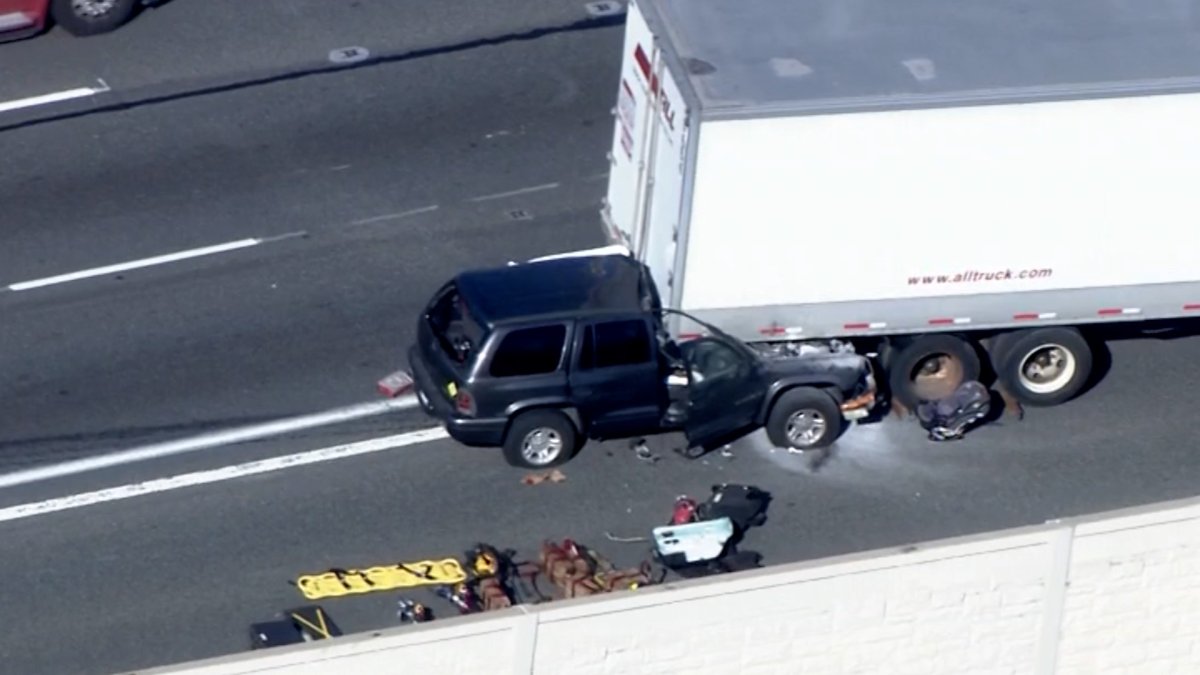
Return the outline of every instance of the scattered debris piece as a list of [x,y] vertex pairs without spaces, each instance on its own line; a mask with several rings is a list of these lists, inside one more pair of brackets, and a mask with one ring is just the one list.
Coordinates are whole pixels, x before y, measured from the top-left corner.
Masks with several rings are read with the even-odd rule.
[[555,483],[560,483],[566,480],[566,476],[559,469],[554,469],[547,471],[530,473],[524,476],[521,481],[525,485],[536,485],[547,481]]
[[631,537],[624,537],[615,535],[608,531],[605,531],[604,534],[607,539],[614,542],[623,543],[631,543],[648,542],[650,538],[645,536]]
[[638,438],[630,442],[630,448],[635,451],[636,458],[653,463],[659,461],[660,457],[654,454],[648,446],[644,438]]
[[421,603],[408,598],[401,598],[396,605],[398,606],[397,617],[401,624],[416,623],[423,623],[431,620],[434,618],[431,611],[428,607]]
[[285,611],[282,619],[258,623],[251,625],[251,649],[259,649],[331,638],[343,635],[342,631],[320,605],[307,605]]

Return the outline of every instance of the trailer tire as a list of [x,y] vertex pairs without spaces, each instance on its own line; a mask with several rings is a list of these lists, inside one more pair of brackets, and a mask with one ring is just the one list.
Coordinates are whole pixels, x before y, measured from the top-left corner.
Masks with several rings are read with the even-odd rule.
[[1091,374],[1093,363],[1093,352],[1087,341],[1077,329],[1069,327],[1046,327],[1003,334],[994,339],[991,351],[993,364],[998,379],[1007,392],[1023,404],[1036,407],[1047,407],[1064,403],[1078,394],[1086,384]]
[[[935,400],[949,395],[965,381],[978,380],[982,371],[979,355],[973,344],[964,338],[948,334],[930,334],[916,337],[894,346],[887,363],[888,381],[891,397],[912,410],[923,400]],[[927,376],[923,382],[916,381],[923,375]],[[936,365],[937,371],[929,371]]]
[[844,427],[844,422],[838,402],[826,391],[809,387],[796,387],[783,392],[772,404],[765,429],[769,439],[777,447],[802,451],[827,447],[837,439]]
[[[506,461],[512,466],[528,469],[544,469],[561,465],[572,459],[581,446],[580,435],[571,419],[559,410],[542,408],[520,413],[510,424],[504,440],[503,451]],[[546,447],[538,449],[544,443]]]
[[78,0],[51,0],[50,13],[54,22],[72,35],[80,37],[96,35],[113,31],[128,21],[137,10],[138,0],[93,0],[77,5]]

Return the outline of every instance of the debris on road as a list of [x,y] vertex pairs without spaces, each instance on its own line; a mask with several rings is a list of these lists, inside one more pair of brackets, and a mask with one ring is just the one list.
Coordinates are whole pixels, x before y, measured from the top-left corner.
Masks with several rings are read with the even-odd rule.
[[646,536],[642,536],[624,537],[615,535],[608,531],[604,531],[604,536],[610,541],[621,543],[632,543],[647,542],[651,539]]
[[[765,524],[767,511],[771,498],[769,493],[754,486],[725,483],[712,486],[709,498],[701,504],[683,494],[676,498],[670,523],[652,530],[654,558],[667,568],[684,576],[693,576],[727,572],[747,565],[736,548],[748,529]],[[750,554],[755,560],[747,566],[757,567],[757,554]]]
[[550,540],[543,543],[539,562],[544,574],[557,589],[564,599],[622,590],[632,590],[654,583],[654,575],[649,562],[644,562],[637,568],[619,569],[597,552],[570,539],[564,539],[560,545]]
[[416,623],[423,623],[433,620],[434,617],[432,612],[428,607],[421,603],[408,598],[401,598],[397,604],[398,608],[397,617],[401,624]]
[[639,438],[630,442],[630,448],[634,451],[635,455],[638,459],[652,463],[659,461],[660,457],[652,452],[648,446],[644,438]]
[[[641,562],[629,567],[619,567],[593,549],[567,537],[560,542],[544,540],[536,562],[517,560],[515,551],[478,542],[461,557],[354,569],[334,568],[319,574],[304,575],[290,582],[309,600],[423,586],[464,615],[591,595],[637,589],[662,582],[670,571],[685,577],[722,573],[760,566],[758,554],[738,552],[737,546],[748,529],[765,524],[770,494],[754,486],[725,483],[711,486],[711,495],[703,503],[682,494],[675,499],[667,524],[652,529],[650,536],[622,537],[604,531],[607,540],[622,543],[648,542],[652,544]],[[318,605],[292,610],[288,619],[252,625],[253,648],[328,638],[342,633]],[[404,595],[398,599],[396,617],[401,625],[424,623],[435,619],[431,607]],[[560,482],[566,478],[558,469],[527,475],[523,483]],[[539,575],[549,580],[555,592],[546,595],[536,585]],[[748,557],[751,563],[735,562]]]
[[288,610],[282,613],[286,618],[265,622],[251,624],[251,650],[332,638],[343,635],[342,631],[320,605],[308,605]]
[[522,484],[531,486],[540,484],[547,481],[554,483],[560,483],[566,480],[566,476],[558,469],[551,470],[526,474],[521,480]]
[[378,392],[383,396],[387,398],[394,398],[412,390],[414,382],[411,375],[406,370],[400,370],[390,374],[378,381],[377,386]]

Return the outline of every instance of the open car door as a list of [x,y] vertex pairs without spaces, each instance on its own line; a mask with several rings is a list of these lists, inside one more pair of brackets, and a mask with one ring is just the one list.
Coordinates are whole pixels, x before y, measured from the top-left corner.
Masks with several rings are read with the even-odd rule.
[[707,336],[681,344],[681,351],[688,375],[687,410],[684,431],[690,446],[711,449],[744,435],[755,428],[757,416],[766,392],[760,373],[758,359],[745,347],[719,337]]

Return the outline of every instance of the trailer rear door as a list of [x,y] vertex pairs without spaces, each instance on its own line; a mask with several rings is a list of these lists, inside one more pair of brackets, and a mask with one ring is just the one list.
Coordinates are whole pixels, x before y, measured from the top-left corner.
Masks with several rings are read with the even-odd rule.
[[682,211],[689,129],[692,120],[675,78],[665,61],[635,0],[629,4],[624,52],[616,108],[610,173],[604,214],[610,241],[624,245],[649,267],[662,297],[669,303],[673,297],[674,269],[677,235]]

